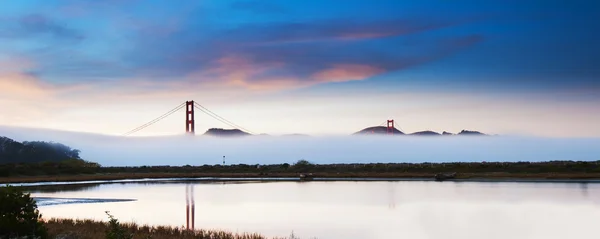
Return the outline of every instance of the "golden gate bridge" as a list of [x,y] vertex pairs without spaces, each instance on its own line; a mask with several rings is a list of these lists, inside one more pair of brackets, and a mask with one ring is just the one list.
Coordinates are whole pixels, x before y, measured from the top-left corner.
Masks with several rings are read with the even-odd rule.
[[[237,129],[247,133],[254,134],[254,132],[245,128],[226,119],[222,117],[200,104],[192,100],[184,102],[160,116],[146,123],[127,132],[122,135],[128,136],[136,133],[166,118],[180,110],[185,108],[185,132],[190,135],[195,135],[195,110],[198,110],[215,119],[234,129]],[[387,124],[386,133],[392,135],[394,134],[394,120],[387,120]],[[386,123],[384,122],[382,125]]]

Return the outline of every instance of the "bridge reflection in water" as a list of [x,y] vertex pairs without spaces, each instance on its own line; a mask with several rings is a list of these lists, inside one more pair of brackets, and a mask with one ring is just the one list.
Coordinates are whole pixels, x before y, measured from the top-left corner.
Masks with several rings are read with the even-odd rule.
[[[189,230],[194,230],[195,222],[195,207],[194,192],[194,188],[193,184],[187,184],[186,187],[186,229]],[[190,225],[190,213],[191,215],[191,228]]]

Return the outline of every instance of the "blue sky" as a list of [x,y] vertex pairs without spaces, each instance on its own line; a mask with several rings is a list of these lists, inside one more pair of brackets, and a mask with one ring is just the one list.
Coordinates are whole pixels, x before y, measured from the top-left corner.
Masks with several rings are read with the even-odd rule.
[[[238,124],[267,133],[346,134],[394,117],[406,132],[431,129],[457,131],[465,128],[500,133],[512,133],[557,136],[599,136],[600,129],[594,122],[600,121],[600,46],[599,2],[595,1],[514,0],[466,1],[431,0],[411,1],[390,0],[270,1],[143,1],[139,0],[63,1],[22,0],[3,2],[0,11],[0,87],[1,125],[40,127],[117,134],[150,120],[186,100],[195,99]],[[179,119],[148,129],[147,134],[180,133]],[[222,126],[207,119],[204,128]]]

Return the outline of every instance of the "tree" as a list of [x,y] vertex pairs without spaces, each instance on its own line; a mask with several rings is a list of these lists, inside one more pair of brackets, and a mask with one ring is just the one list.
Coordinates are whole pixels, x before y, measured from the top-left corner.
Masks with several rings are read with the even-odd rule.
[[312,167],[313,169],[313,164],[306,160],[302,159],[298,161],[293,165],[293,169],[296,171],[303,171],[310,170]]
[[303,159],[302,159],[298,161],[293,165],[296,166],[309,166],[313,164],[308,161]]
[[44,239],[48,237],[46,229],[41,220],[41,215],[38,210],[36,202],[31,198],[29,193],[25,193],[17,187],[8,186],[0,187],[0,238],[20,238],[24,237],[29,238],[37,238]]

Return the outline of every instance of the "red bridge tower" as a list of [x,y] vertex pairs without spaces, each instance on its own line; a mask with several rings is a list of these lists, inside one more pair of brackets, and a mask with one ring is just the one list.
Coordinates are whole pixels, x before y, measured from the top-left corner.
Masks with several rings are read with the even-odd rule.
[[186,133],[193,135],[195,134],[195,130],[194,111],[194,101],[186,101],[186,121],[185,119],[186,125]]
[[387,120],[387,132],[388,134],[392,134],[393,136],[394,132],[394,120]]

